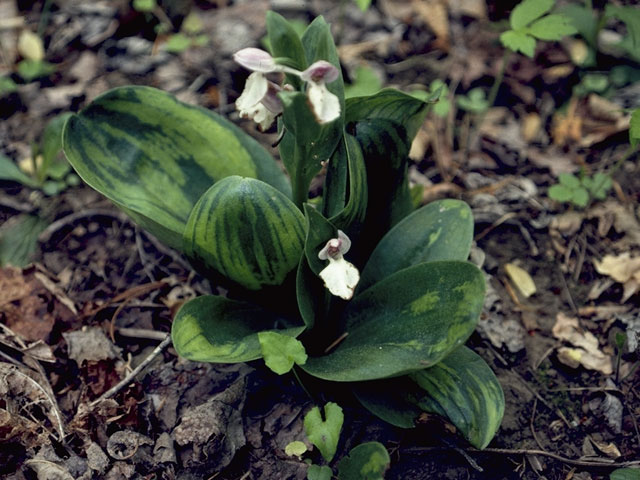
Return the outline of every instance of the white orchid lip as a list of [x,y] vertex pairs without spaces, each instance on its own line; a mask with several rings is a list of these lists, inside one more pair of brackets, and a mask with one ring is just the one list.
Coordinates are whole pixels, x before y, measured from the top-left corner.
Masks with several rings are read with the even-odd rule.
[[329,263],[319,274],[325,283],[325,287],[334,295],[342,298],[347,301],[352,298],[355,288],[360,278],[357,268],[349,262],[344,259],[343,255],[350,249],[351,241],[342,231],[338,230],[338,238],[330,239],[320,251],[318,257],[322,260],[328,260]]

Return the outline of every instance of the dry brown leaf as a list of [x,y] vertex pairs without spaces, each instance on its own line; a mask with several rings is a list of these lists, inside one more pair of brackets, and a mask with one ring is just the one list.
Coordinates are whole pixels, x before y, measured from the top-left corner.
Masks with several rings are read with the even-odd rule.
[[528,143],[532,142],[538,135],[542,126],[542,122],[540,117],[536,112],[531,112],[525,116],[522,120],[521,133],[525,141]]
[[43,43],[41,38],[36,34],[26,29],[21,32],[18,41],[18,46],[17,44],[18,51],[23,58],[35,61],[42,61],[45,55]]
[[553,335],[558,339],[572,344],[575,348],[561,347],[558,351],[558,357],[560,361],[576,369],[581,364],[585,368],[598,371],[606,375],[610,375],[613,371],[611,358],[600,350],[597,338],[590,331],[585,331],[580,327],[578,319],[574,317],[570,317],[561,312],[557,314],[555,325],[552,330]]
[[602,236],[606,236],[612,225],[619,234],[625,234],[622,238],[616,241],[615,245],[617,249],[622,250],[635,246],[640,246],[640,223],[634,213],[632,208],[626,206],[615,200],[611,199],[590,209],[588,213],[588,218],[597,218],[599,222],[598,229],[598,233]]
[[447,0],[447,4],[450,11],[455,14],[467,15],[482,20],[487,18],[486,0]]
[[640,257],[632,257],[628,251],[616,256],[612,255],[605,255],[601,262],[593,261],[597,272],[603,275],[607,275],[617,282],[623,284],[623,294],[621,299],[621,303],[625,302],[633,295],[640,290]]
[[536,286],[533,279],[526,270],[512,263],[507,263],[505,266],[505,270],[508,275],[519,291],[526,299],[536,292]]
[[447,51],[449,47],[449,24],[447,8],[444,0],[414,0],[412,5],[416,14],[424,21],[437,37],[438,46]]
[[119,358],[121,354],[121,350],[111,342],[100,328],[96,327],[86,327],[81,330],[63,333],[63,335],[68,347],[68,354],[69,358],[76,361],[79,366],[85,361],[96,361]]
[[577,98],[573,97],[570,103],[566,114],[556,112],[553,117],[552,135],[554,143],[553,145],[562,146],[572,142],[578,142],[582,137],[582,117],[576,114],[578,102]]

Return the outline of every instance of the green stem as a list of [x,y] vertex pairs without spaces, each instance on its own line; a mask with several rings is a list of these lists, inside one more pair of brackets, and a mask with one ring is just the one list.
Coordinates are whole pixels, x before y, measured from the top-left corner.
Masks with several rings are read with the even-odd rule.
[[[500,87],[503,81],[505,72],[512,53],[513,53],[511,49],[506,49],[503,56],[502,66],[498,74],[495,79],[489,94],[488,98],[488,102],[489,108],[494,106],[497,96]],[[486,109],[482,117],[483,118],[486,113]]]
[[308,200],[308,190],[309,186],[305,178],[302,166],[304,162],[303,158],[305,153],[304,150],[297,141],[295,142],[293,163],[295,166],[295,172],[292,179],[293,183],[292,187],[293,201],[296,206],[301,210],[303,210],[303,204]]
[[295,364],[291,370],[298,383],[304,391],[307,394],[311,401],[315,402],[315,399],[305,386],[300,377],[298,373]]
[[[614,166],[610,170],[610,171],[605,174],[605,177],[611,179],[617,170],[623,165],[625,161],[635,153],[636,149],[631,145],[630,145],[622,156],[618,160]],[[594,186],[593,192],[598,192],[602,187],[605,181],[604,177],[598,184]],[[590,194],[590,204],[592,200],[592,196]]]

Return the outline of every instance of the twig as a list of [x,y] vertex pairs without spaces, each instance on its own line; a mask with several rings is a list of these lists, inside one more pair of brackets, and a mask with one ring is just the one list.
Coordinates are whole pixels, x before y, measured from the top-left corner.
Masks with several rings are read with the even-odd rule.
[[135,377],[155,359],[171,342],[171,338],[170,334],[166,334],[166,336],[162,342],[157,346],[149,356],[134,369],[122,380],[117,384],[106,392],[101,395],[100,397],[89,404],[90,407],[94,407],[104,400],[113,396],[133,381]]
[[535,397],[534,402],[533,409],[530,421],[530,427],[532,434],[533,437],[536,443],[539,447],[541,449],[543,449],[543,447],[537,436],[534,425],[535,417],[537,409],[537,402],[539,401]]
[[55,221],[42,231],[38,238],[40,243],[47,243],[56,232],[66,226],[75,222],[75,221],[96,216],[101,216],[113,218],[124,223],[131,222],[124,213],[106,209],[90,209],[83,211],[74,213],[61,218]]
[[567,294],[567,300],[572,309],[573,312],[577,314],[578,310],[575,304],[567,283],[563,273],[564,272],[560,271],[560,277],[563,284],[563,286]]
[[118,334],[124,337],[144,339],[163,341],[167,335],[166,332],[161,332],[154,330],[138,328],[128,328],[122,327],[117,329]]

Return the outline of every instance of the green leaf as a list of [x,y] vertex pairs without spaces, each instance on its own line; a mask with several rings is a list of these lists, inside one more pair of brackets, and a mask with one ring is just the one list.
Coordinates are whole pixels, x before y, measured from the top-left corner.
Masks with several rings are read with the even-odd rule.
[[275,332],[267,331],[257,333],[263,358],[266,366],[278,375],[282,375],[289,372],[293,367],[294,363],[300,365],[305,364],[307,357],[303,344],[293,337]]
[[37,181],[23,172],[11,159],[0,153],[0,180],[14,181],[33,188],[37,188],[39,185]]
[[304,426],[305,432],[311,443],[317,447],[325,460],[330,462],[335,454],[342,426],[344,419],[344,415],[341,407],[335,403],[329,402],[324,407],[324,421],[318,407],[313,407],[306,415],[304,419]]
[[0,266],[10,265],[22,267],[30,263],[38,247],[38,237],[42,231],[46,228],[47,222],[36,216],[23,214],[11,218],[3,223],[0,227]]
[[618,6],[607,4],[605,8],[605,17],[614,17],[625,23],[632,43],[633,48],[636,52],[640,47],[640,10],[635,6]]
[[234,363],[251,361],[262,357],[262,353],[258,337],[258,331],[274,331],[294,337],[298,335],[304,330],[304,326],[291,326],[279,317],[250,303],[231,300],[223,297],[210,295],[198,297],[184,304],[175,316],[171,333],[174,346],[179,355],[193,361],[221,363]]
[[586,188],[580,187],[573,191],[571,202],[575,205],[581,207],[586,207],[589,202],[589,194]]
[[192,44],[192,39],[186,35],[182,33],[177,33],[170,36],[164,46],[164,48],[167,52],[174,53],[179,53],[183,52],[189,48]]
[[483,359],[465,346],[461,346],[435,366],[415,372],[405,377],[364,383],[355,385],[355,393],[358,399],[365,407],[384,420],[402,428],[412,428],[418,416],[425,411],[441,415],[453,423],[471,444],[478,448],[485,448],[494,436],[501,423],[505,404],[502,389],[495,375]]
[[359,445],[352,449],[347,456],[343,457],[338,466],[338,476],[339,480],[383,480],[385,471],[389,468],[390,462],[390,457],[385,447],[380,442],[368,442]]
[[16,83],[8,76],[0,76],[0,97],[17,91],[18,87]]
[[310,357],[302,368],[311,375],[327,380],[343,382],[370,380],[400,375],[436,364],[455,348],[463,343],[473,331],[482,308],[485,287],[483,274],[473,264],[457,261],[440,261],[420,264],[396,272],[354,297],[348,304],[343,315],[345,338],[330,354],[318,357]]
[[636,148],[640,142],[640,108],[636,108],[633,112],[631,116],[629,132],[629,140],[632,147]]
[[69,161],[83,180],[122,208],[158,238],[174,248],[181,248],[183,232],[191,210],[202,194],[216,181],[230,175],[242,175],[261,179],[288,195],[290,191],[284,175],[266,150],[244,132],[221,117],[207,110],[181,103],[167,93],[148,87],[120,87],[100,96],[81,112],[68,120],[63,133],[63,148]]
[[520,52],[533,59],[535,52],[536,42],[533,37],[521,31],[514,31],[510,30],[505,32],[500,35],[500,40],[503,46],[510,49],[515,52]]
[[486,95],[483,89],[478,87],[469,91],[467,95],[459,95],[456,99],[458,106],[463,110],[476,114],[480,114],[486,111],[490,106],[486,97]]
[[188,258],[205,271],[216,271],[249,290],[257,290],[267,285],[281,285],[290,271],[296,268],[303,250],[305,234],[305,217],[286,196],[266,183],[256,179],[231,176],[219,181],[204,193],[193,208],[185,229],[183,249]]
[[[266,15],[266,26],[268,34],[269,44],[270,50],[272,55],[277,58],[289,58],[292,62],[289,66],[301,71],[306,69],[308,65],[303,46],[300,37],[294,27],[283,17],[279,14],[273,11],[268,11]],[[289,80],[296,79],[295,87],[300,81],[297,77],[288,75]]]
[[143,12],[151,12],[156,8],[157,4],[156,5],[156,0],[133,0],[133,7],[136,11]]
[[307,480],[331,480],[333,474],[331,468],[327,466],[310,465],[307,471]]
[[560,173],[558,177],[560,184],[565,186],[571,189],[575,189],[580,187],[581,185],[579,178],[572,174],[568,173]]
[[356,70],[353,83],[345,86],[345,94],[346,98],[372,95],[379,91],[382,87],[382,82],[379,77],[372,68],[365,66],[359,66]]
[[289,456],[295,456],[299,457],[306,453],[308,449],[305,443],[301,441],[293,441],[285,446],[285,454]]
[[562,15],[554,14],[552,15],[548,15],[536,21],[529,27],[528,32],[531,35],[541,40],[553,41],[557,41],[567,36],[577,33],[576,29],[569,18]]
[[532,22],[551,10],[556,0],[524,0],[514,8],[510,16],[510,25],[513,30],[521,30]]
[[407,141],[410,145],[422,124],[431,105],[437,100],[439,93],[432,94],[426,102],[422,100],[394,89],[384,89],[371,96],[348,98],[346,104],[346,113],[345,124],[367,120],[386,120],[402,126],[406,132]]
[[592,197],[600,200],[604,200],[607,196],[609,191],[612,187],[612,180],[610,176],[606,174],[601,173],[597,173],[592,178],[589,186],[585,185],[585,181],[590,177],[586,177],[582,180],[584,185],[588,190]]
[[611,472],[610,476],[610,480],[640,480],[640,469],[634,468],[621,468],[615,470]]
[[[342,198],[346,203],[343,208],[331,215],[329,219],[336,228],[344,231],[355,240],[366,217],[368,198],[367,173],[362,150],[358,141],[351,135],[345,134],[336,153],[330,162],[348,164],[348,181],[349,189]],[[327,182],[325,182],[325,196],[330,196],[334,193],[331,188],[327,188]]]
[[563,6],[559,9],[559,13],[569,18],[572,24],[578,32],[593,49],[597,46],[598,20],[593,9],[580,5],[569,4]]
[[[73,114],[67,112],[53,118],[47,125],[43,133],[42,144],[42,151],[43,159],[42,164],[37,173],[40,183],[49,175],[49,171],[54,161],[62,149],[62,134],[65,123]],[[61,176],[53,177],[60,180]],[[68,167],[63,176],[68,172]],[[65,159],[64,163],[68,165]]]
[[451,199],[446,199],[433,202],[407,216],[385,235],[375,249],[362,272],[357,291],[362,291],[399,270],[421,263],[439,260],[467,260],[472,243],[474,225],[472,213],[468,205],[462,201]]
[[371,4],[371,1],[373,0],[356,0],[356,2],[358,6],[363,12],[367,10]]
[[559,202],[567,202],[571,200],[573,196],[573,189],[561,184],[557,184],[550,187],[548,191],[548,196],[552,199]]
[[17,66],[17,72],[26,82],[30,82],[36,79],[50,75],[56,70],[55,66],[45,61],[25,59],[19,62]]
[[410,146],[404,126],[388,120],[374,119],[358,121],[355,125],[355,135],[362,149],[367,172],[368,201],[365,220],[356,251],[356,265],[362,265],[387,231],[414,210],[408,184],[408,155]]

